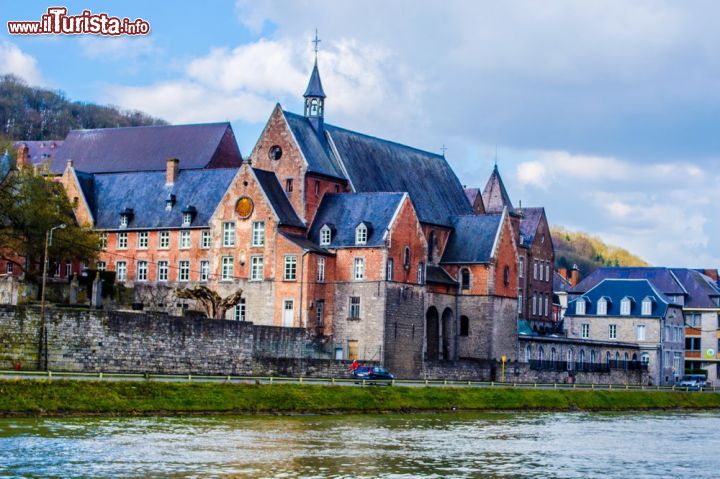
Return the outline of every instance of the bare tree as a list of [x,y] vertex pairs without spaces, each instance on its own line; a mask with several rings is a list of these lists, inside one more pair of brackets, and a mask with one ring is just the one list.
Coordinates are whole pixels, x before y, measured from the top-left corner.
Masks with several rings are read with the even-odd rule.
[[183,288],[176,290],[176,297],[183,299],[191,299],[199,302],[204,308],[208,318],[219,319],[224,319],[227,310],[236,305],[242,300],[243,289],[239,289],[234,293],[228,296],[223,299],[214,291],[202,285],[198,285],[191,289]]

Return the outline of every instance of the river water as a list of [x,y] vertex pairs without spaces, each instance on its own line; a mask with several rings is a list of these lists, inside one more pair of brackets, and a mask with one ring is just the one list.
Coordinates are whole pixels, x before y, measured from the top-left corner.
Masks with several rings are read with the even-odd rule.
[[362,477],[409,478],[511,478],[515,477],[542,478],[706,478],[720,476],[720,413],[604,413],[463,413],[449,414],[265,417],[0,419],[0,477],[214,477],[351,478]]

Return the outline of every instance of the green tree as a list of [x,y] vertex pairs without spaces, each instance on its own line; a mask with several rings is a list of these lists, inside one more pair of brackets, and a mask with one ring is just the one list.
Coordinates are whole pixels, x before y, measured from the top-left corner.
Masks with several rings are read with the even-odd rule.
[[36,173],[32,168],[26,168],[20,171],[14,171],[0,183],[0,258],[10,261],[24,272],[29,281],[38,283],[41,277],[46,233],[54,226],[65,224],[67,228],[54,230],[52,244],[49,250],[49,259],[57,261],[75,259],[88,262],[94,260],[100,250],[99,237],[91,230],[78,226],[73,214],[70,202],[61,184],[52,181],[46,177]]

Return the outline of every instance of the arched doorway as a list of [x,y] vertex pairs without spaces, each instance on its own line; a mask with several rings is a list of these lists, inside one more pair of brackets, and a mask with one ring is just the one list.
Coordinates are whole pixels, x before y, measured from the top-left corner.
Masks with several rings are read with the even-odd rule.
[[441,320],[442,328],[441,334],[442,340],[442,359],[449,360],[454,359],[454,316],[453,312],[450,308],[446,308],[443,312]]
[[427,310],[426,317],[426,360],[437,360],[439,355],[440,332],[439,323],[439,314],[437,310],[433,305]]

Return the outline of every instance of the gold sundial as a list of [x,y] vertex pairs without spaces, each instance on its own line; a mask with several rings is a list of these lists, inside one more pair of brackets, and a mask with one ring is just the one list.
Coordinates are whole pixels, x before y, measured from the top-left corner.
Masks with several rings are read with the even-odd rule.
[[235,211],[238,216],[242,219],[248,218],[252,213],[254,208],[254,204],[251,198],[247,196],[244,196],[239,198],[235,206]]

